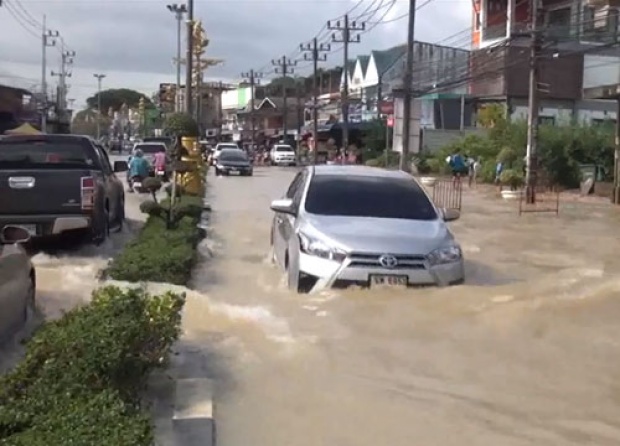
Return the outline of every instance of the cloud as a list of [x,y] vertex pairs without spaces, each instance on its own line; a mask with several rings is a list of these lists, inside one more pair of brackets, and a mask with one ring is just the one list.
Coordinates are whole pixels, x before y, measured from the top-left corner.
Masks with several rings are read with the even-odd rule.
[[[40,24],[44,13],[50,29],[59,31],[66,45],[77,53],[70,96],[76,98],[79,104],[96,91],[96,81],[91,75],[96,72],[107,73],[104,86],[108,88],[127,87],[150,93],[156,90],[159,83],[174,81],[173,58],[176,52],[176,23],[173,14],[166,9],[166,0],[6,0],[0,10],[0,28],[5,36],[13,36],[0,42],[3,63],[0,72],[0,84],[40,84],[41,68]],[[209,56],[227,60],[222,66],[211,68],[207,75],[227,80],[238,79],[241,72],[251,68],[272,71],[270,60],[285,55],[293,56],[298,44],[313,38],[329,19],[336,19],[359,1],[351,0],[196,0],[196,19],[202,19],[211,42],[207,52]],[[467,0],[433,0],[417,12],[416,40],[438,41],[469,26],[471,3]],[[361,36],[361,43],[351,45],[351,56],[366,53],[372,49],[382,49],[404,42],[407,32],[406,18],[377,26]],[[384,7],[392,0],[365,0],[350,14],[354,18],[363,13],[369,27],[388,10]],[[398,0],[383,20],[393,19],[406,13],[408,1]],[[48,67],[58,71],[60,52],[50,47]],[[329,56],[328,65],[342,64],[342,51]],[[447,42],[460,46],[468,40],[466,34],[457,41]],[[379,4],[384,6],[374,17],[370,14]],[[329,31],[322,30],[321,37],[329,38]]]

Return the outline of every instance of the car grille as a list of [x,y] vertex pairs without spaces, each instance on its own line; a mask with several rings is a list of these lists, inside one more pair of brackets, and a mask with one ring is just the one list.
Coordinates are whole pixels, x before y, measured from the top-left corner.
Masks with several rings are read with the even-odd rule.
[[[391,255],[386,253],[377,254],[371,253],[360,253],[356,252],[349,255],[350,261],[349,266],[361,268],[387,268],[379,263],[379,258],[384,255]],[[426,269],[426,258],[422,255],[409,255],[393,254],[397,261],[396,265],[390,269],[394,270],[405,269],[409,270],[414,269]]]

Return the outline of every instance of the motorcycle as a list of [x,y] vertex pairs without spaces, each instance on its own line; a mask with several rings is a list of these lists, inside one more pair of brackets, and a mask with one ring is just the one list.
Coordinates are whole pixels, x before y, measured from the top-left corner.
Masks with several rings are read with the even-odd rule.
[[142,183],[144,179],[144,177],[140,176],[134,176],[129,179],[129,192],[143,193],[147,191],[142,187]]
[[158,168],[156,169],[155,170],[155,177],[158,178],[163,182],[168,182],[168,173],[167,173],[165,168]]

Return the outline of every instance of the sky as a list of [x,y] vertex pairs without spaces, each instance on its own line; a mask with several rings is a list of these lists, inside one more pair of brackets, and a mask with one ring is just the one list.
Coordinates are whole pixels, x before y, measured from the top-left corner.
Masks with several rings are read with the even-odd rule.
[[[59,71],[61,47],[75,52],[68,98],[75,99],[74,106],[78,110],[84,107],[86,99],[98,91],[94,73],[106,74],[101,88],[131,88],[151,96],[158,88],[159,83],[175,82],[175,69],[172,59],[176,54],[176,19],[166,7],[172,1],[150,0],[3,0],[0,10],[0,84],[26,88],[32,91],[40,90],[42,74],[42,23],[45,17],[47,28],[60,34],[55,46],[47,49],[47,83],[54,86],[59,78],[49,75]],[[210,42],[206,57],[225,59],[222,65],[210,68],[206,74],[207,79],[233,82],[241,80],[241,73],[253,69],[264,72],[266,78],[274,76],[271,60],[286,56],[300,59],[299,44],[317,37],[328,43],[331,32],[324,29],[327,21],[341,19],[349,10],[351,19],[366,23],[366,31],[360,34],[361,42],[350,45],[350,58],[406,42],[408,0],[195,0],[195,19],[202,20]],[[468,32],[471,22],[471,0],[418,0],[415,35],[416,40],[466,48],[470,40]],[[332,44],[333,49],[323,67],[342,65],[343,51],[337,51],[339,45]],[[300,60],[296,75],[310,74],[311,65]]]

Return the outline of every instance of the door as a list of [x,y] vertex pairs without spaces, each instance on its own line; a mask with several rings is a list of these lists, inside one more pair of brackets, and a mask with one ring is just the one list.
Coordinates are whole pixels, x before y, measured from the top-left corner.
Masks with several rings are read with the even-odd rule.
[[119,212],[121,212],[120,207],[122,204],[121,196],[123,192],[122,183],[118,179],[114,173],[107,154],[102,148],[103,147],[97,145],[96,147],[101,161],[105,192],[109,205],[109,215],[110,223],[113,222],[118,221]]
[[21,249],[16,245],[0,245],[0,339],[4,338],[20,328],[26,314],[27,297],[29,282],[29,270],[27,257]]
[[[273,249],[280,267],[285,268],[286,264],[285,260],[288,241],[290,236],[291,224],[294,224],[294,217],[292,216],[280,213],[276,213],[274,217],[273,238],[274,244]],[[301,186],[304,177],[303,172],[299,172],[292,181],[286,193],[284,198],[294,199],[296,193]]]

